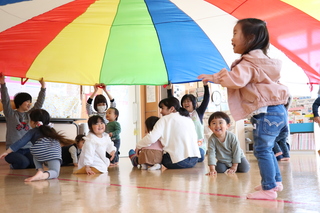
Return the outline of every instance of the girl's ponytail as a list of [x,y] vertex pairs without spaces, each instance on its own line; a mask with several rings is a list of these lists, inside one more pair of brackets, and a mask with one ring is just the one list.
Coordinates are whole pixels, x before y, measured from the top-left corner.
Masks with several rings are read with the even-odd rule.
[[61,145],[69,145],[74,143],[74,141],[66,138],[64,135],[58,132],[53,128],[51,127],[50,122],[50,117],[49,113],[45,110],[41,109],[34,109],[36,110],[32,110],[30,114],[30,119],[35,122],[39,122],[37,123],[41,125],[37,126],[45,138],[46,137],[58,140],[59,141]]

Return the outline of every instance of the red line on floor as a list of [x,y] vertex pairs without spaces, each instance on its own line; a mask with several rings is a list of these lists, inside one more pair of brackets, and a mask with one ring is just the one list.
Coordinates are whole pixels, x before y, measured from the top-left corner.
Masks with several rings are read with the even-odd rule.
[[[127,187],[143,189],[152,190],[164,191],[173,192],[178,192],[187,193],[198,194],[214,196],[223,197],[237,198],[241,199],[246,199],[246,197],[244,196],[229,195],[225,194],[221,194],[202,192],[187,191],[181,190],[167,189],[150,187],[134,186],[128,185],[112,184],[95,182],[89,181],[75,180],[71,179],[57,178],[59,180],[64,181],[75,182],[86,183],[102,185],[114,186],[123,187]],[[258,199],[254,199],[257,200],[273,202],[281,202],[286,203],[293,204],[316,205],[313,203],[308,203],[298,202],[283,200],[272,200]],[[8,175],[17,176],[21,176],[30,177],[29,175],[15,174],[5,174]]]

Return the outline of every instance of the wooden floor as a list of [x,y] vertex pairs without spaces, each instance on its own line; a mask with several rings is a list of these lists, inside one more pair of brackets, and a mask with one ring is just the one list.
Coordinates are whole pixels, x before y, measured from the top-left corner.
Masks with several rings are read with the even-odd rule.
[[251,212],[257,213],[262,212],[320,212],[320,195],[319,156],[315,154],[292,153],[291,162],[279,162],[283,177],[284,190],[278,194],[278,199],[273,201],[263,200],[246,200],[245,194],[251,192],[255,186],[259,184],[260,178],[256,160],[252,154],[246,154],[251,164],[251,172],[244,174],[239,173],[235,175],[218,174],[216,178],[205,176],[207,169],[206,163],[198,163],[195,168],[180,170],[142,171],[132,167],[129,158],[120,158],[120,166],[108,168],[110,173],[92,176],[82,175],[72,175],[74,167],[62,167],[60,177],[56,179],[25,183],[24,178],[34,175],[35,169],[11,170],[4,160],[0,160],[0,212],[30,212],[34,213],[41,212],[49,213],[66,212],[124,212],[128,213],[135,212],[193,212],[230,212],[234,213]]

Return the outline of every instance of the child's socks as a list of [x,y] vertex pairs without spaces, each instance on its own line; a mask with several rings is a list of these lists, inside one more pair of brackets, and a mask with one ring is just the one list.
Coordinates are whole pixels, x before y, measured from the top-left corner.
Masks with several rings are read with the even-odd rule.
[[129,151],[129,157],[133,166],[136,167],[137,167],[138,163],[138,158],[134,150],[132,149],[130,150]]
[[160,170],[161,168],[161,164],[154,164],[152,167],[148,168],[148,171]]
[[247,199],[276,199],[277,197],[277,192],[273,189],[269,190],[264,190],[258,191],[251,193],[250,192],[247,196]]
[[147,170],[148,169],[148,165],[146,164],[141,164],[140,167],[141,170]]

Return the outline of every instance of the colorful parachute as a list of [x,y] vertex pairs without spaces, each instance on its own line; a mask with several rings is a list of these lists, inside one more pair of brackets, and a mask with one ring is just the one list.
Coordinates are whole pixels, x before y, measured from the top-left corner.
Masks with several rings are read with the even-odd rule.
[[[278,0],[227,1],[217,0],[212,1],[194,0],[80,0],[34,0],[30,1],[14,0],[1,0],[0,5],[0,19],[3,20],[0,25],[0,70],[4,75],[23,78],[38,79],[43,77],[46,81],[68,83],[83,85],[92,85],[98,82],[110,85],[163,85],[169,82],[180,83],[198,81],[197,76],[204,73],[214,73],[227,66],[226,52],[232,53],[231,41],[223,37],[232,37],[232,28],[235,22],[235,18],[254,17],[266,20],[270,31],[272,44],[281,50],[292,60],[305,70],[312,84],[319,84],[320,33],[319,20],[307,14],[309,10],[299,10],[295,8],[304,5],[291,5]],[[228,26],[228,36],[222,28],[232,20],[233,24]],[[226,12],[220,11],[218,7]]]

